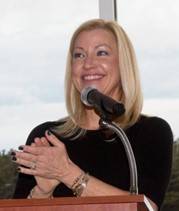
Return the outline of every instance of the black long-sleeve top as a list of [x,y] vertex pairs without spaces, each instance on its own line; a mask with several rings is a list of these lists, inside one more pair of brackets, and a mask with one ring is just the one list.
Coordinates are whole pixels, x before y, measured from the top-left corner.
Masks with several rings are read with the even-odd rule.
[[[138,186],[140,194],[144,194],[154,202],[156,203],[159,208],[161,207],[169,181],[171,171],[172,159],[172,153],[173,137],[171,129],[167,122],[161,118],[141,116],[141,118],[132,126],[125,131],[133,150],[136,161],[138,173]],[[65,144],[70,159],[86,172],[102,181],[124,190],[129,190],[130,184],[130,175],[128,162],[124,147],[120,139],[115,134],[111,134],[105,129],[101,129],[97,130],[88,130],[84,136],[76,140],[71,140],[56,136]],[[36,184],[34,177],[20,173],[18,179],[14,195],[14,198],[26,198],[31,190]],[[61,123],[58,122],[46,122],[34,128],[28,138],[26,144],[31,144],[34,140],[35,137],[43,137],[46,130],[51,129]],[[54,190],[54,197],[60,197],[73,196],[73,192],[62,183]],[[112,142],[105,140],[112,140]]]

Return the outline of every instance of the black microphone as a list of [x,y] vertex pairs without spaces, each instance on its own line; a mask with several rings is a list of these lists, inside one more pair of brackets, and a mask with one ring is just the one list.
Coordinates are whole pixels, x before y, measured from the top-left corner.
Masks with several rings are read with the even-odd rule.
[[103,94],[96,89],[92,87],[86,87],[88,88],[84,88],[81,93],[81,100],[84,104],[88,106],[93,107],[99,111],[99,112],[104,114],[105,112],[107,115],[111,115],[117,117],[122,115],[125,111],[124,105],[123,104],[118,102],[110,97]]

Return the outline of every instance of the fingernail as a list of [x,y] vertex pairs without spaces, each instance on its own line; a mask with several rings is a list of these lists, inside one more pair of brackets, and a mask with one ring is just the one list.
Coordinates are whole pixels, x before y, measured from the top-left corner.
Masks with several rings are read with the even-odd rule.
[[51,133],[48,129],[47,134],[50,135],[51,135]]
[[11,156],[15,156],[16,154],[13,150],[10,154]]
[[14,156],[13,155],[11,159],[14,161],[16,161],[18,159]]
[[18,148],[19,150],[23,150],[23,146],[19,146]]
[[18,167],[17,170],[19,173],[21,171],[20,167]]

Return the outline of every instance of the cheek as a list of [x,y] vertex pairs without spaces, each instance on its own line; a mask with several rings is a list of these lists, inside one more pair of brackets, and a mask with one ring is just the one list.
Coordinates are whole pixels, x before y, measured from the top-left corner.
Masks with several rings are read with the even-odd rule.
[[105,59],[106,60],[102,60],[101,59],[100,64],[102,64],[104,68],[108,71],[112,71],[119,68],[119,63],[118,58],[114,57],[112,58],[108,58],[107,60]]
[[74,62],[72,65],[72,76],[76,77],[80,76],[81,68],[81,64],[78,62]]
[[72,80],[76,78],[78,76],[78,72],[79,72],[77,68],[77,65],[73,64],[72,67],[71,71],[73,72],[71,72],[72,76]]
[[76,70],[78,69],[72,68],[72,74],[71,72],[72,76],[72,82],[77,89],[80,90],[80,76],[79,71]]
[[119,68],[119,62],[117,58],[115,59],[111,62],[111,66],[112,72],[115,76],[119,78],[120,77]]
[[108,73],[110,77],[115,77],[113,76],[118,77],[119,77],[119,71],[118,70],[119,68],[116,62],[114,61],[112,61],[102,66],[106,69],[107,75]]

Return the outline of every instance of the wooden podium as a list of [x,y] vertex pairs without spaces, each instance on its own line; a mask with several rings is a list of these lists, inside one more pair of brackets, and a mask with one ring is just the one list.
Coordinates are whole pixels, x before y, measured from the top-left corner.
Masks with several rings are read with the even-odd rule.
[[143,195],[129,195],[127,196],[116,196],[94,197],[78,197],[80,198],[72,197],[59,198],[49,199],[4,199],[0,200],[0,211],[153,211],[152,207],[147,198]]

